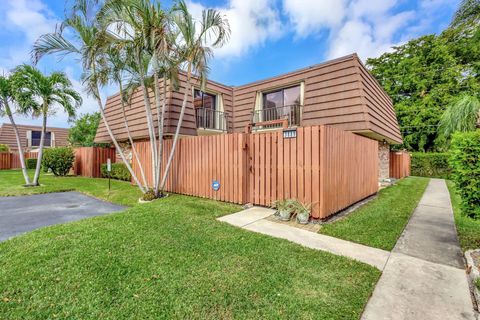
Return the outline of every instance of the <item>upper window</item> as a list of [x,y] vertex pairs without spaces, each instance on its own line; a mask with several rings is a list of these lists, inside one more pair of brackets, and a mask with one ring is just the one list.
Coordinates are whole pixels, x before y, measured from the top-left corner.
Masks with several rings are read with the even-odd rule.
[[263,109],[274,108],[280,108],[290,106],[296,106],[300,105],[301,101],[301,86],[297,85],[292,87],[284,88],[277,90],[263,93]]
[[207,93],[197,89],[194,89],[194,107],[197,108],[202,108],[214,110],[216,109],[217,101],[217,96],[214,94]]
[[[41,131],[32,131],[31,134],[31,146],[34,147],[40,146],[41,136]],[[44,145],[48,147],[51,146],[51,132],[46,132],[45,136]]]

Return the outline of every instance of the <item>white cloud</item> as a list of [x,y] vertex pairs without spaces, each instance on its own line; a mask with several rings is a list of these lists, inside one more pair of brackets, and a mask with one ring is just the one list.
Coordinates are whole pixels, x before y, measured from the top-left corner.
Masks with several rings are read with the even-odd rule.
[[[281,36],[284,30],[280,18],[280,14],[276,8],[274,0],[230,0],[227,6],[217,8],[227,19],[230,25],[231,31],[230,41],[223,47],[215,50],[215,55],[219,57],[238,57],[244,54],[250,50],[261,45],[270,39],[275,39]],[[201,11],[205,9],[201,4],[193,2],[189,2],[189,7],[193,16],[198,19],[201,15]]]
[[44,3],[39,0],[3,0],[0,6],[0,25],[4,30],[12,32],[12,34],[21,34],[20,43],[6,43],[2,45],[3,54],[0,60],[0,68],[7,70],[21,63],[29,62],[31,47],[33,43],[40,35],[55,30],[55,25],[59,22],[56,18]]
[[319,31],[322,28],[331,28],[340,25],[346,15],[347,5],[346,0],[325,0],[321,1],[315,0],[303,0],[300,5],[299,0],[283,0],[283,6],[284,12],[291,21],[295,30],[298,35],[303,36]]
[[399,45],[406,40],[421,34],[435,21],[437,12],[447,5],[452,7],[452,2],[458,2],[458,0],[420,0],[416,5],[418,10],[397,10],[397,5],[405,3],[401,0],[326,0],[322,1],[310,0],[304,0],[300,6],[296,0],[283,0],[283,11],[289,19],[294,31],[298,36],[303,37],[314,35],[320,31],[325,30],[329,31],[327,58],[334,58],[356,52],[363,58],[374,57],[391,50],[392,46]]

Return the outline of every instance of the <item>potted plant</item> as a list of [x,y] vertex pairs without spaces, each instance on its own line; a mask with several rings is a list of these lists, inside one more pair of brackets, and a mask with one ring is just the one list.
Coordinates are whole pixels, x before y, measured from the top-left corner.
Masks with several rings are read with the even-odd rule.
[[295,210],[296,215],[296,219],[299,224],[308,224],[310,216],[311,209],[311,205],[309,204],[296,201]]
[[294,207],[294,200],[290,199],[284,199],[282,200],[276,200],[273,204],[273,206],[277,211],[279,219],[283,221],[288,221],[290,220],[295,208]]

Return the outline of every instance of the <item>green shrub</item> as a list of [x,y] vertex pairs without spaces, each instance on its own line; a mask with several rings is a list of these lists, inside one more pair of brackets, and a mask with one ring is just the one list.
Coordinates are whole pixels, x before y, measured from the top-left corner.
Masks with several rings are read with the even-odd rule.
[[471,218],[480,219],[480,129],[474,132],[460,133],[454,134],[452,138],[450,156],[449,161],[450,165],[453,169],[452,177],[455,182],[461,198],[461,202],[462,212]]
[[428,177],[449,179],[451,174],[451,168],[448,163],[449,153],[428,153],[416,152],[412,153],[411,162],[411,176],[417,176]]
[[49,169],[53,172],[55,176],[64,176],[68,174],[73,165],[74,160],[75,156],[73,149],[69,147],[58,147],[54,148],[45,149],[42,161],[42,166],[44,167],[44,171]]
[[27,169],[36,169],[37,159],[35,158],[29,158],[27,159],[26,160],[26,165]]
[[[111,167],[110,177],[113,179],[128,181],[132,180],[131,179],[131,176],[125,164],[121,163],[113,163],[112,162]],[[102,177],[108,177],[107,166],[107,164],[102,164],[101,167],[101,171]]]
[[9,152],[10,150],[8,145],[4,144],[0,144],[0,152]]

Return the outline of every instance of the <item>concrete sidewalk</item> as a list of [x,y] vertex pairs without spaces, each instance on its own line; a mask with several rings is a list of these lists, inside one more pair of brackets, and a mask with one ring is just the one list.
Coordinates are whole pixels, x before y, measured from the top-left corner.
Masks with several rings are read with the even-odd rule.
[[246,210],[219,218],[218,220],[223,221],[242,228],[264,234],[289,240],[309,248],[320,250],[343,256],[369,264],[381,270],[384,268],[390,253],[386,251],[379,249],[316,233],[263,219],[275,213],[274,210],[260,207],[254,207]]
[[256,207],[217,219],[251,231],[289,240],[310,248],[348,257],[371,265],[384,271],[361,317],[365,320],[378,320],[389,319],[393,320],[416,319],[442,320],[455,319],[476,319],[465,272],[462,253],[458,242],[449,193],[444,180],[432,179],[399,240],[391,253],[386,251],[323,235],[266,220],[264,219],[275,212],[270,209]]
[[392,252],[376,288],[363,313],[362,319],[366,320],[435,319],[441,320],[456,319],[475,319],[475,315],[465,272],[462,252],[459,246],[448,189],[444,180],[432,178],[419,204],[415,210],[408,224]]

